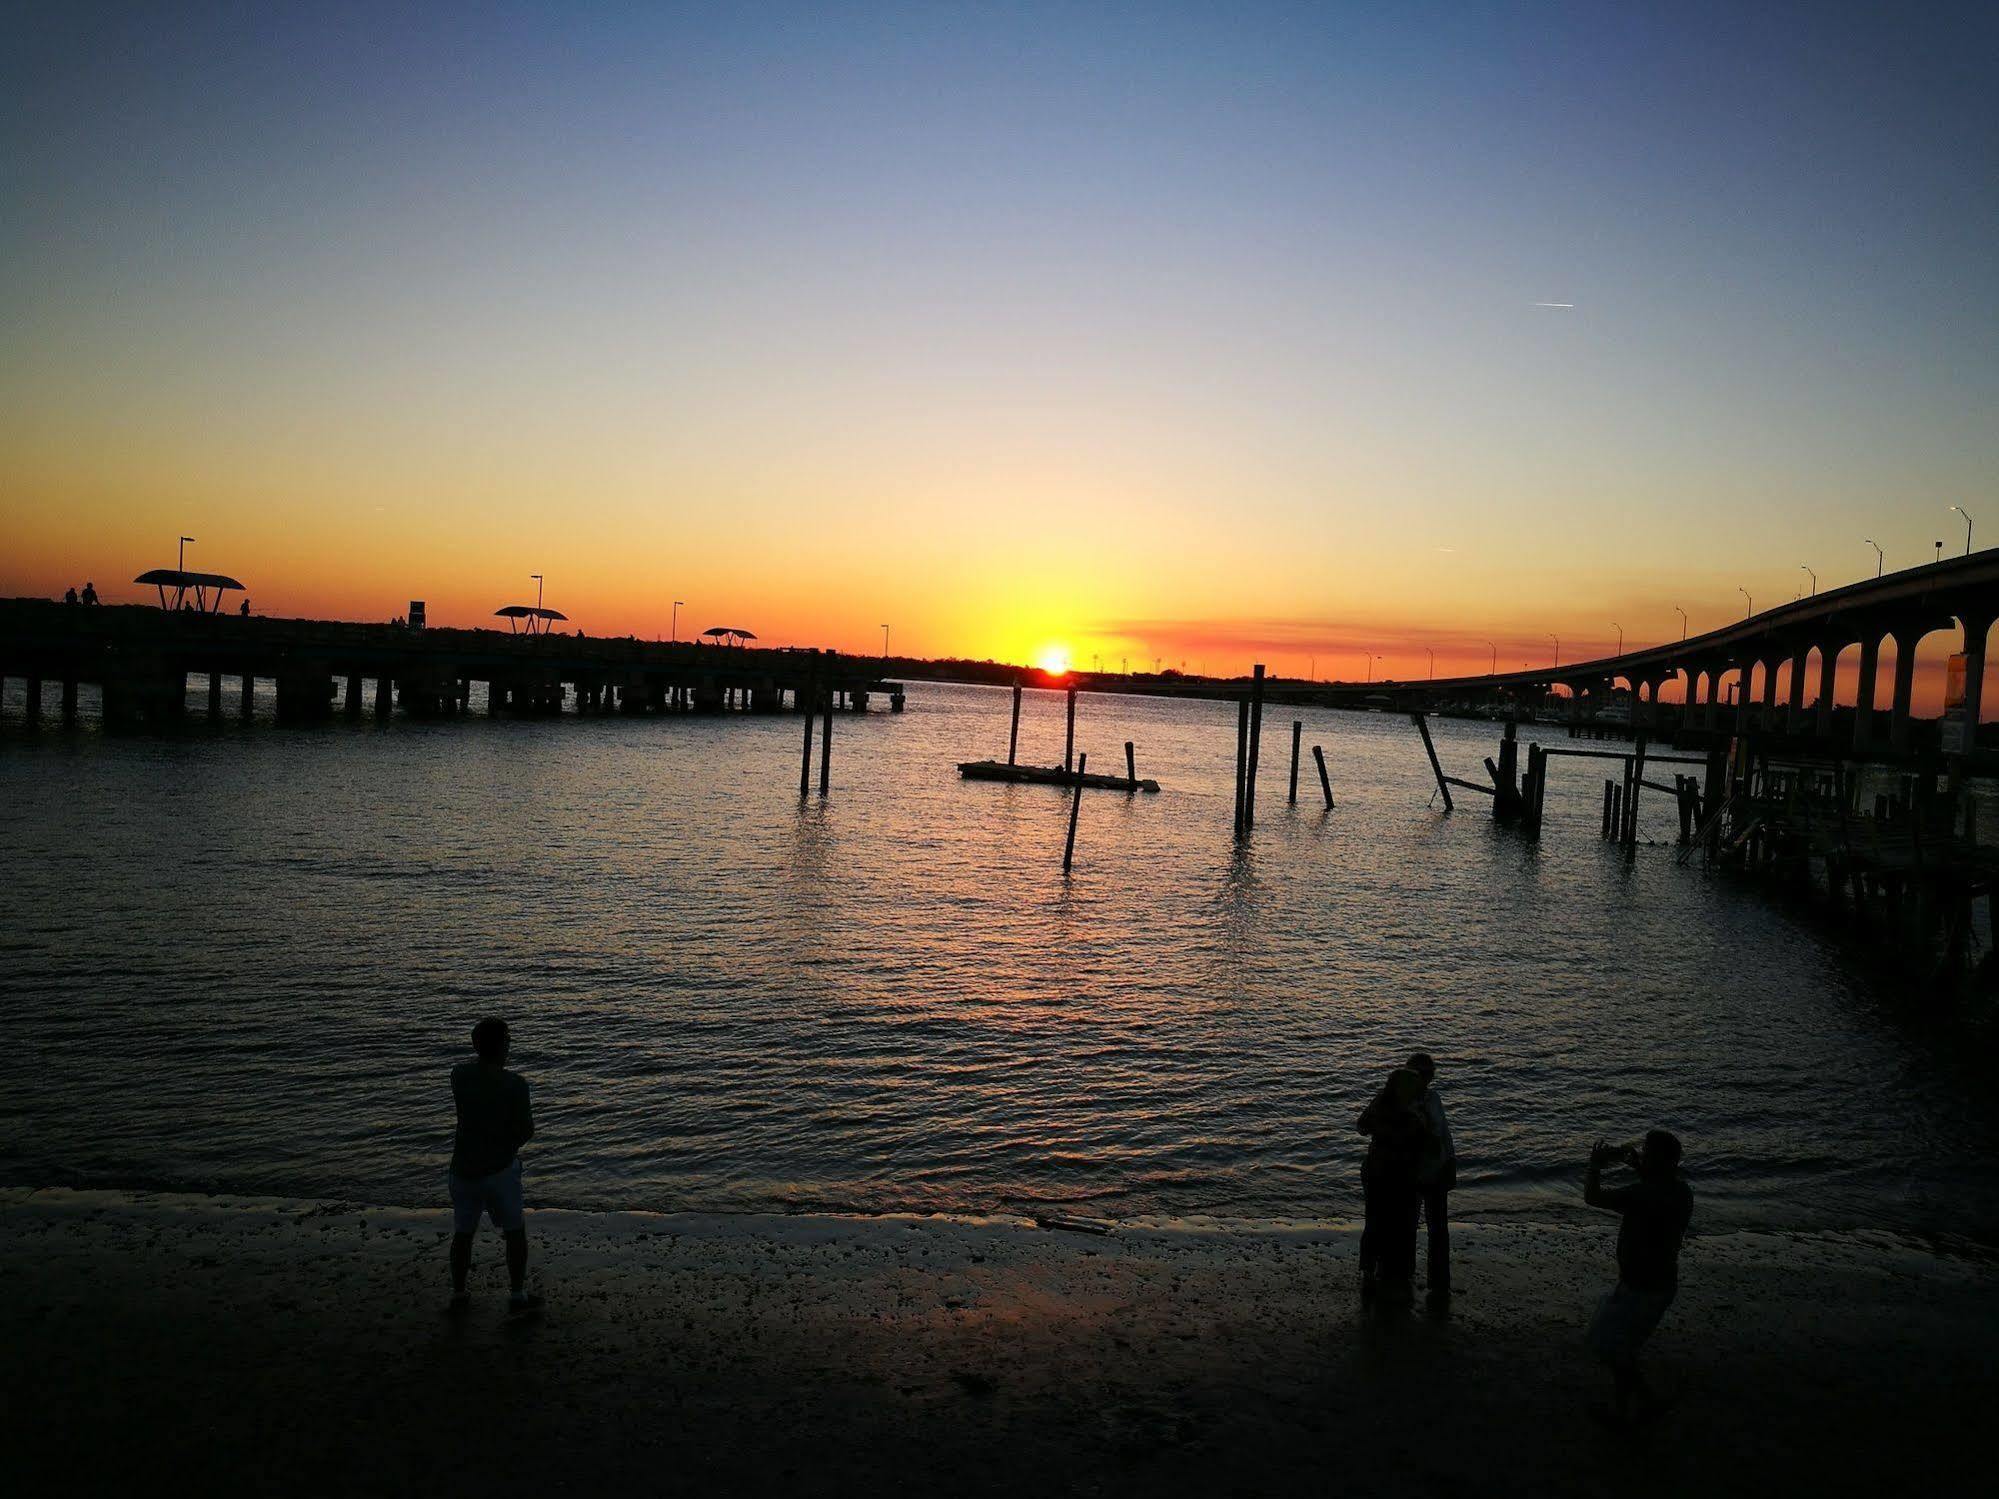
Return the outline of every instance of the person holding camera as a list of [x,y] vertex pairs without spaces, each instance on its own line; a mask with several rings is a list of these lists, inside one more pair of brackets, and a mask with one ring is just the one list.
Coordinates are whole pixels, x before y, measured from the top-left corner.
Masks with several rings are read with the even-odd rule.
[[[1676,1295],[1678,1256],[1691,1219],[1693,1197],[1680,1172],[1682,1142],[1671,1132],[1654,1128],[1637,1149],[1598,1141],[1590,1153],[1583,1195],[1587,1204],[1617,1213],[1622,1218],[1617,1243],[1618,1283],[1599,1305],[1587,1335],[1591,1347],[1611,1367],[1615,1383],[1615,1422],[1654,1415],[1659,1405],[1636,1363],[1639,1351]],[[1637,1174],[1635,1183],[1606,1189],[1600,1180],[1605,1168],[1626,1164]]]

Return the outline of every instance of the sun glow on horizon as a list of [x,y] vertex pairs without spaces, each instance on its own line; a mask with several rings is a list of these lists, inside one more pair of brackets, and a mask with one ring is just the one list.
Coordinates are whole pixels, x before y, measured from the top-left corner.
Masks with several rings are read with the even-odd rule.
[[1071,666],[1070,655],[1066,647],[1052,645],[1043,648],[1036,656],[1036,665],[1046,674],[1052,676],[1062,676],[1069,673]]

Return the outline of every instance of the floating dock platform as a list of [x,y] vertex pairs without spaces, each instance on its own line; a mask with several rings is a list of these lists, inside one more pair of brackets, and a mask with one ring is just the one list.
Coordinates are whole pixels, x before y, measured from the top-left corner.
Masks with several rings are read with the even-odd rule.
[[1071,771],[1058,766],[1042,767],[987,760],[960,763],[958,767],[963,779],[1132,792],[1157,793],[1160,789],[1158,781]]

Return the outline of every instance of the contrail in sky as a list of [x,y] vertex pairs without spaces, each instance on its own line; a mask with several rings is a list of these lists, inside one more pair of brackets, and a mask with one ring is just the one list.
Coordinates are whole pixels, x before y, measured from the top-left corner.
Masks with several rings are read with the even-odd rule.
[[1537,301],[1532,304],[1535,308],[1556,309],[1574,309],[1576,304],[1565,302]]

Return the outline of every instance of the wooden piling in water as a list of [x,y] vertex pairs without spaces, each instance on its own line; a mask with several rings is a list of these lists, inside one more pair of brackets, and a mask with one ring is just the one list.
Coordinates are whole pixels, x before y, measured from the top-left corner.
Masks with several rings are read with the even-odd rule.
[[1127,769],[1127,779],[1132,782],[1132,789],[1135,793],[1137,787],[1137,780],[1135,768],[1135,750],[1133,741],[1125,741],[1124,746]]
[[[1072,803],[1063,861],[1063,872],[1067,875],[1071,870],[1081,799],[1082,784],[1079,780],[1072,793]],[[1083,774],[1088,756],[1085,752],[1078,760],[1075,769],[1079,778]]]
[[240,713],[241,719],[247,723],[253,718],[255,698],[255,676],[247,671],[241,676],[241,690]]
[[1235,772],[1234,825],[1235,835],[1239,837],[1244,833],[1243,807],[1248,738],[1249,707],[1248,700],[1245,696],[1238,699],[1238,718]]
[[[393,679],[385,675],[377,676],[374,698],[374,716],[379,721],[385,721],[391,716],[393,704]],[[489,712],[498,712],[495,701],[503,701],[503,695],[496,699],[489,699]],[[489,694],[498,691],[489,683]]]
[[819,774],[819,794],[823,797],[829,793],[830,777],[831,743],[833,731],[834,706],[832,693],[825,695]]
[[1071,769],[1074,745],[1077,688],[1072,686],[1067,689],[1066,702],[1066,728],[1063,767],[1066,772]]
[[64,728],[74,728],[77,720],[78,680],[73,675],[62,678],[61,709],[62,724]]
[[1427,716],[1421,713],[1415,713],[1410,716],[1420,734],[1435,778],[1438,791],[1441,794],[1447,814],[1454,810],[1453,800],[1437,754],[1427,722]]
[[811,688],[801,688],[799,703],[804,726],[803,747],[800,773],[799,792],[801,800],[809,796],[813,737],[814,733],[814,699]]
[[1291,750],[1288,800],[1291,805],[1297,804],[1297,799],[1302,727],[1302,722],[1294,719]]
[[41,713],[42,679],[38,676],[29,676],[24,681],[25,696],[24,700],[25,726],[31,729],[39,727]]
[[1313,751],[1324,798],[1325,808],[1329,811],[1334,808],[1334,801],[1322,747],[1315,744]]
[[1245,832],[1253,831],[1257,783],[1260,766],[1260,752],[1265,668],[1264,664],[1256,664],[1253,670],[1249,724],[1248,731],[1249,736],[1244,801],[1244,822]]
[[1022,684],[1016,682],[1012,689],[1011,721],[1007,762],[1009,766],[1016,764],[1018,738],[1023,692]]

